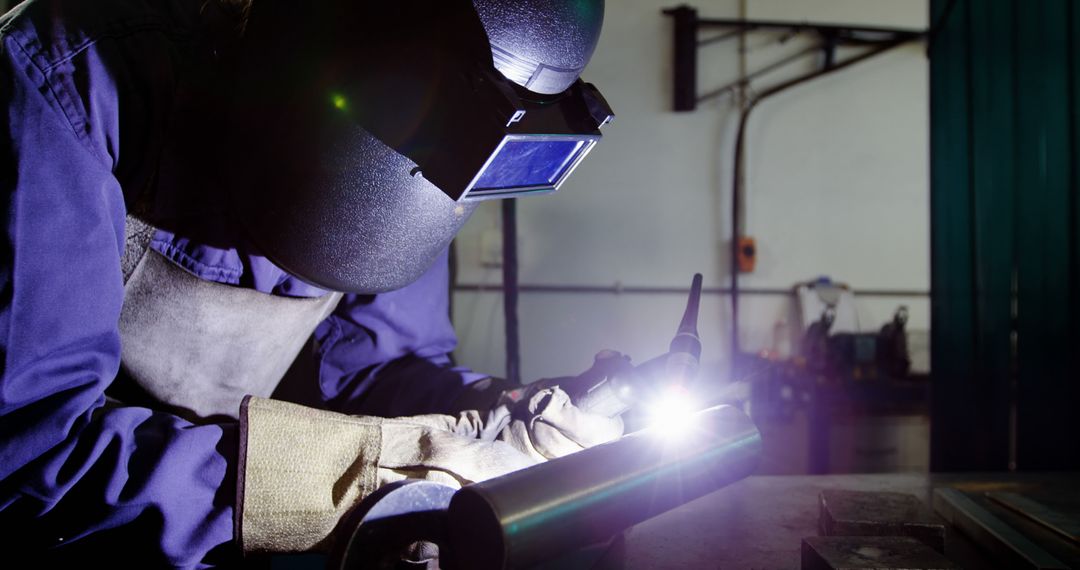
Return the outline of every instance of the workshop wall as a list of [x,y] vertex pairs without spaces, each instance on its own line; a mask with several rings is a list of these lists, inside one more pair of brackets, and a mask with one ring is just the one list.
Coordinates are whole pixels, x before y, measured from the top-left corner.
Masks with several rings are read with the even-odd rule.
[[[693,113],[672,112],[672,23],[660,10],[678,3],[671,0],[620,0],[608,2],[603,36],[584,78],[600,86],[617,114],[603,141],[557,195],[518,200],[520,279],[522,285],[577,285],[607,287],[688,287],[693,272],[703,272],[706,287],[727,287],[732,153],[738,113],[731,97],[705,102]],[[755,111],[748,130],[746,231],[758,241],[757,271],[741,279],[743,287],[788,290],[796,283],[826,274],[859,290],[901,290],[924,293],[929,290],[928,91],[925,45],[913,44],[772,98]],[[523,292],[520,299],[522,377],[527,380],[585,370],[597,350],[610,346],[642,361],[666,350],[685,302],[685,294]],[[504,362],[498,203],[483,205],[457,239],[458,283],[493,287],[487,291],[459,290],[454,297],[454,319],[460,338],[457,360],[475,369],[501,375]],[[699,0],[693,3],[702,17],[801,20],[926,28],[926,0],[819,0],[794,2],[773,0]],[[756,33],[748,35],[744,62],[734,41],[704,48],[699,55],[699,92],[738,79],[741,64],[750,70],[807,47],[808,40]],[[740,301],[740,337],[744,349],[789,348],[797,333],[792,299],[784,295],[744,295]],[[715,294],[703,298],[700,328],[705,371],[724,375],[728,367],[730,296]],[[911,307],[910,329],[926,331],[929,325],[929,298],[919,294],[909,297],[859,298],[857,315],[864,330],[877,330],[901,303]],[[815,68],[811,58],[768,75],[751,85],[756,90]]]

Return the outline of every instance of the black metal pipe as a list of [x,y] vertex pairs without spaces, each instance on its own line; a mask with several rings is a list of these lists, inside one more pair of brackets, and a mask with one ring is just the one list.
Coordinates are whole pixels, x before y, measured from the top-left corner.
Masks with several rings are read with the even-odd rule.
[[765,29],[769,28],[778,29],[825,31],[841,32],[903,34],[923,34],[926,30],[909,28],[884,27],[857,25],[829,24],[813,22],[803,22],[767,20],[741,19],[731,19],[697,18],[696,22],[697,28],[716,27],[739,27]]
[[[606,294],[619,295],[623,294],[646,295],[685,295],[685,288],[674,287],[627,286],[555,285],[525,284],[516,288],[519,293],[586,294]],[[924,290],[878,289],[865,289],[852,291],[858,297],[929,297],[931,292]],[[740,288],[739,295],[756,296],[792,296],[796,293],[791,288]],[[462,283],[455,286],[454,291],[502,293],[504,287],[498,284]],[[702,288],[701,293],[705,295],[730,295],[731,288]]]
[[506,362],[506,379],[515,385],[521,383],[520,364],[520,346],[517,308],[518,302],[518,269],[516,227],[516,199],[504,199],[501,204],[503,241],[503,280]]
[[735,90],[748,84],[753,80],[786,65],[810,55],[818,52],[821,48],[818,46],[812,46],[796,53],[778,60],[762,67],[733,82],[706,93],[697,98],[697,102],[702,102]]
[[696,9],[684,5],[674,8],[666,9],[662,12],[673,17],[675,27],[673,45],[675,59],[674,76],[674,111],[693,111],[696,107],[697,77],[697,54],[698,50],[697,29],[698,18]]
[[737,38],[748,30],[744,28],[724,33],[711,37],[698,40],[697,45],[701,47],[717,43],[723,42],[730,39]]
[[[829,47],[823,44],[811,46],[786,57],[781,58],[754,71],[737,80],[705,93],[696,98],[698,103],[712,99],[733,91],[750,83],[755,79],[805,57],[821,52],[829,52]],[[850,46],[877,46],[894,41],[898,38],[890,38],[886,40],[875,40],[855,38],[839,38],[834,36],[835,43],[834,48],[839,45]],[[914,39],[918,35],[902,35],[903,38]]]
[[762,92],[742,110],[736,138],[732,190],[730,262],[731,323],[730,358],[732,377],[736,377],[738,356],[740,350],[738,304],[739,291],[738,278],[739,273],[738,258],[740,193],[743,186],[743,159],[746,129],[750,115],[757,105],[767,98],[812,80],[846,68],[899,46],[922,37],[922,34],[906,34],[858,55],[826,68],[785,81]]
[[718,406],[695,414],[683,434],[669,437],[660,431],[646,430],[585,450],[488,481],[467,486],[454,495],[449,508],[450,568],[475,570],[525,568],[582,547],[606,541],[623,530],[746,477],[756,469],[761,449],[761,437],[750,418],[731,406]]

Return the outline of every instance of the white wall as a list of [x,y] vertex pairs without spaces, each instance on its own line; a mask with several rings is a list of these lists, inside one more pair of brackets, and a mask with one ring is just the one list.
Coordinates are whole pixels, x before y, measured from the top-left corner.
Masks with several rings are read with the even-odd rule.
[[[520,280],[523,284],[686,287],[693,272],[703,272],[706,287],[727,287],[732,149],[738,114],[730,97],[705,103],[692,113],[671,112],[672,23],[661,11],[676,0],[608,0],[603,36],[584,78],[600,86],[618,115],[600,144],[557,195],[519,200]],[[744,287],[781,288],[824,274],[860,289],[929,290],[928,89],[924,47],[918,43],[810,83],[762,103],[754,113],[748,133],[746,230],[757,239],[759,254],[757,272],[741,277]],[[523,293],[520,299],[523,379],[583,371],[596,351],[610,346],[643,360],[665,351],[685,303],[682,295]],[[927,0],[746,0],[700,0],[694,3],[702,17],[734,18],[744,11],[752,18],[837,22],[922,28],[926,26]],[[455,296],[455,322],[460,337],[459,362],[496,375],[504,371],[502,300],[497,292],[458,292]],[[458,238],[459,282],[499,284],[502,270],[481,265],[482,242],[490,245],[499,227],[497,202],[482,206]],[[791,320],[791,299],[774,296],[741,297],[741,342],[749,350],[770,346],[777,319]],[[713,294],[704,300],[701,318],[704,366],[723,372],[727,357],[730,298]],[[699,93],[738,78],[740,59],[736,41],[708,46],[699,52]],[[928,298],[863,298],[859,303],[860,321],[875,331],[901,302],[911,307],[910,329],[929,328]],[[745,64],[750,71],[807,45],[799,36],[780,45],[775,34],[750,34]],[[762,79],[752,86],[759,91],[776,82],[813,69],[813,58]]]

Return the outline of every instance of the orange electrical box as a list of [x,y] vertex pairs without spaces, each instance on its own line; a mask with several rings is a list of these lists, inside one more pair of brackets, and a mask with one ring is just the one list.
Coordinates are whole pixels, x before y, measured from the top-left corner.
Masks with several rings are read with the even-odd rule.
[[754,271],[756,263],[756,246],[754,238],[745,236],[738,239],[737,248],[737,264],[739,272],[744,273],[749,273]]

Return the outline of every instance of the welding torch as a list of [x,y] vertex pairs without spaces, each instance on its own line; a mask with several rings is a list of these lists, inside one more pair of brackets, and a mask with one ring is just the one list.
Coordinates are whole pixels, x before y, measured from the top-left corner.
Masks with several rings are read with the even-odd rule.
[[686,307],[678,329],[670,343],[668,353],[637,366],[631,365],[629,359],[621,357],[598,359],[597,363],[589,372],[570,381],[560,384],[577,407],[584,411],[612,417],[620,415],[641,403],[666,401],[672,398],[685,400],[691,386],[697,375],[702,347],[697,328],[702,282],[702,274],[694,274]]
[[[742,479],[755,471],[762,448],[760,433],[747,415],[731,405],[710,407],[686,397],[683,409],[669,408],[654,425],[616,440],[458,489],[430,481],[406,481],[379,489],[355,510],[346,526],[356,530],[336,547],[334,569],[389,568],[400,561],[401,549],[419,540],[438,544],[441,566],[450,570],[503,570],[533,567],[589,545],[600,544],[623,530]],[[558,383],[581,410],[613,417],[633,409],[654,409],[664,396],[687,396],[698,371],[701,349],[697,326],[702,277],[698,273],[693,279],[685,313],[666,354],[635,367],[629,359],[613,353],[602,354],[587,373]]]

